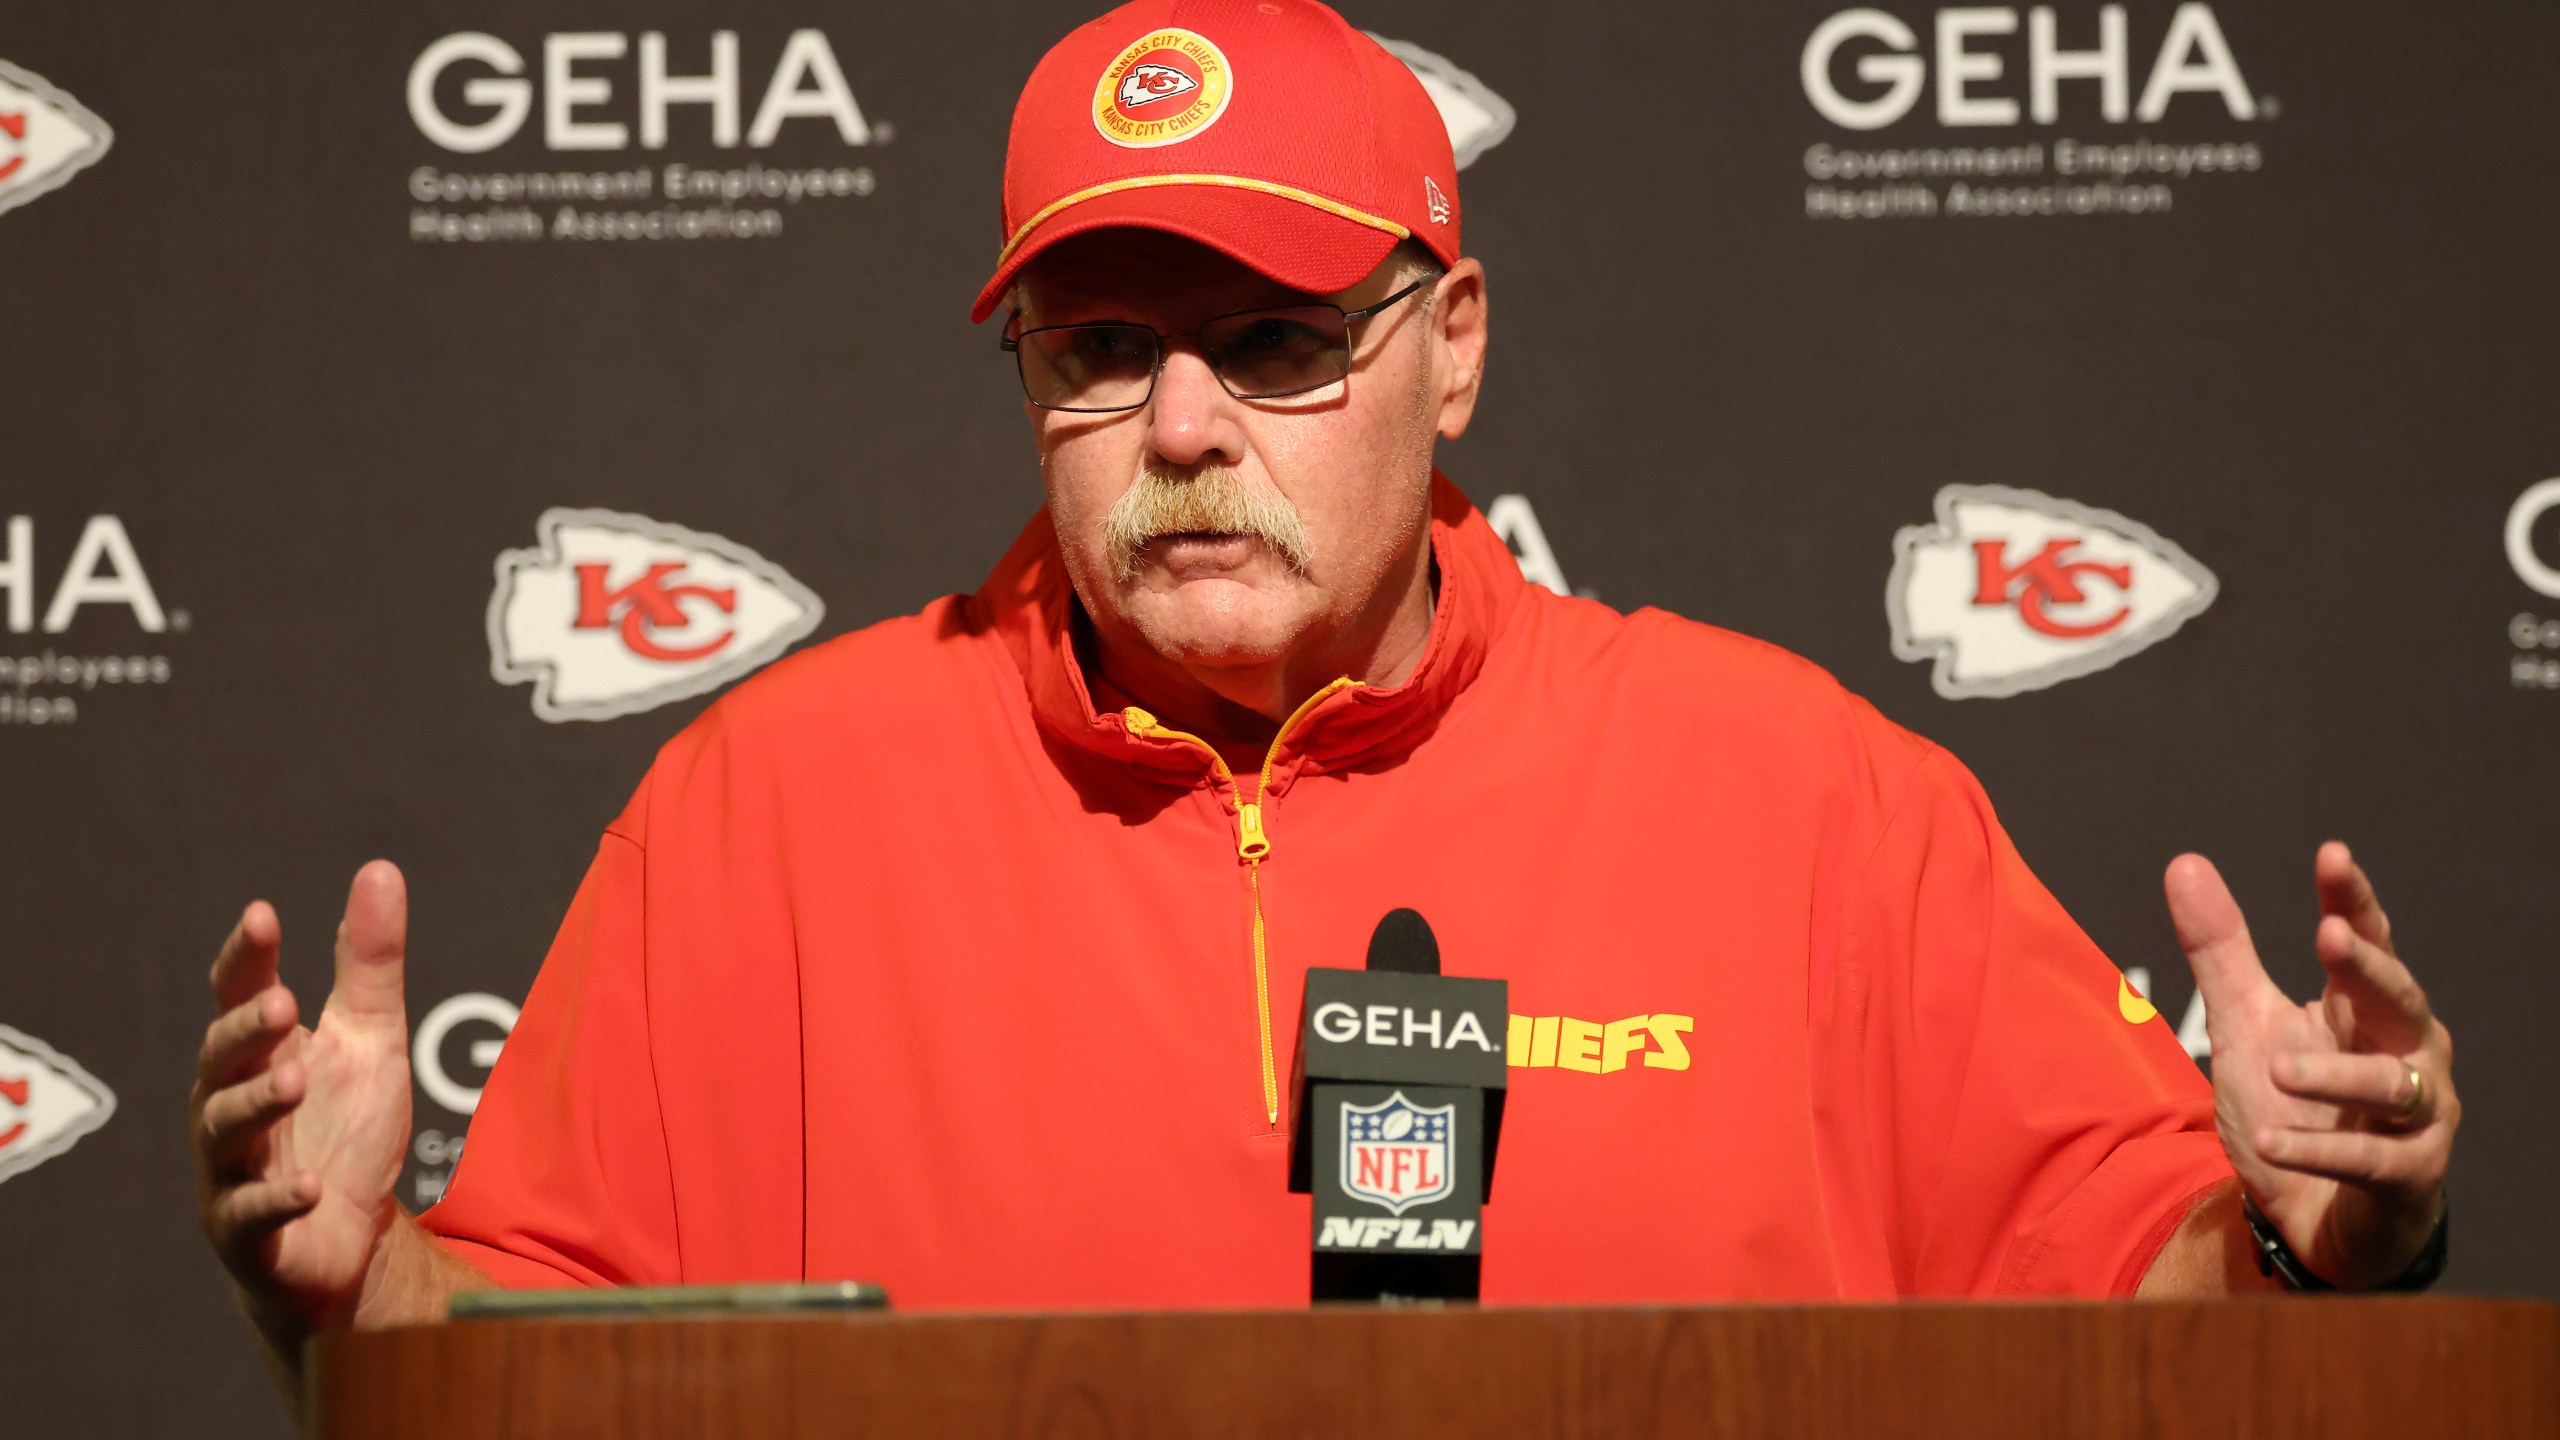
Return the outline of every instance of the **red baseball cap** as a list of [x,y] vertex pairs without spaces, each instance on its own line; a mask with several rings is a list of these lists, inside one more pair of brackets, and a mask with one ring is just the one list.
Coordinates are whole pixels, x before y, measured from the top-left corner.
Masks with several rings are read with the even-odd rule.
[[1444,121],[1419,80],[1403,62],[1316,0],[1134,0],[1073,31],[1045,54],[1026,84],[1014,112],[1004,174],[1001,252],[972,312],[973,323],[992,313],[1022,266],[1053,243],[1101,227],[1135,227],[1171,233],[1211,246],[1289,288],[1320,295],[1347,289],[1374,270],[1399,240],[1416,238],[1447,264],[1460,255],[1457,168]]

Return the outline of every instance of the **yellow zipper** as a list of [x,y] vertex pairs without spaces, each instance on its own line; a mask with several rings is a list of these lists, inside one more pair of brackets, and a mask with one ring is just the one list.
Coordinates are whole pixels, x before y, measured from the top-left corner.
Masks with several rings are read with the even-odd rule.
[[1164,727],[1149,711],[1133,706],[1123,711],[1128,730],[1136,736],[1185,743],[1201,751],[1232,795],[1237,824],[1237,854],[1248,864],[1254,978],[1263,1089],[1268,1120],[1276,1128],[1279,1116],[1279,1100],[1270,1012],[1266,935],[1259,888],[1259,865],[1272,849],[1263,811],[1281,745],[1292,730],[1316,705],[1340,690],[1362,684],[1345,676],[1325,685],[1298,706],[1276,732],[1261,769],[1255,800],[1244,801],[1230,768],[1214,747],[1196,735]]

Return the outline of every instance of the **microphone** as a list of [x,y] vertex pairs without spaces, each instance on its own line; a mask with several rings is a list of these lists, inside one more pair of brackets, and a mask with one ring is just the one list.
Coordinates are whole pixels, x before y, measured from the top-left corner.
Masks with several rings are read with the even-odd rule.
[[1480,1291],[1482,1208],[1489,1196],[1507,1081],[1508,996],[1505,981],[1443,976],[1437,938],[1418,911],[1399,907],[1383,917],[1370,938],[1364,970],[1309,968],[1292,1073],[1290,1189],[1313,1195],[1311,1299],[1475,1299]]
[[1436,939],[1428,924],[1416,910],[1399,907],[1384,916],[1373,933],[1367,952],[1366,965],[1369,970],[1429,975],[1440,974],[1440,957]]

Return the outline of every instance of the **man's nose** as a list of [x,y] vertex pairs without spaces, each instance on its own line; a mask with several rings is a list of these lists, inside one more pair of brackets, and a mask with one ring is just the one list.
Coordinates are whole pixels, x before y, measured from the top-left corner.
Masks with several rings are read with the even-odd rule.
[[1186,467],[1204,463],[1241,464],[1244,438],[1236,400],[1223,388],[1204,356],[1192,344],[1170,341],[1148,407],[1148,447],[1170,465]]

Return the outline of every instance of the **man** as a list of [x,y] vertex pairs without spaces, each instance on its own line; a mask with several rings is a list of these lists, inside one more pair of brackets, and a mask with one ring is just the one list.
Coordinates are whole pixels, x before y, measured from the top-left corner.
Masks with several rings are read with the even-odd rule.
[[1535,589],[1431,457],[1470,422],[1487,345],[1485,276],[1461,250],[1456,169],[1430,100],[1398,61],[1311,0],[1140,0],[1075,31],[1045,57],[1019,101],[1007,160],[1004,246],[976,314],[1006,316],[1048,499],[982,589],[809,650],[737,689],[669,744],[603,842],[491,1081],[446,1201],[414,1220],[391,1198],[407,1135],[403,884],[382,861],[358,872],[338,938],[338,983],[310,1031],[277,981],[278,919],[253,903],[221,950],[194,1109],[205,1227],[280,1356],[314,1328],[432,1320],[465,1287],[865,1277],[912,1305],[1289,1304],[1306,1294],[1307,1209],[1286,1191],[1281,1071],[1305,967],[1350,964],[1383,911],[1412,904],[1438,927],[1450,971],[1510,980],[1512,1097],[1483,1278],[1488,1301],[2207,1293],[2264,1286],[2247,1207],[2288,1265],[2342,1288],[2390,1283],[2440,1248],[2444,1173],[2458,1116],[2449,1046],[2344,845],[2317,854],[2323,996],[2296,1007],[2269,983],[2231,896],[2201,856],[2171,863],[2166,894],[2206,1003],[2217,1056],[2211,1085],[2023,866],[1968,773],[1791,655],[1652,610],[1628,616]]

